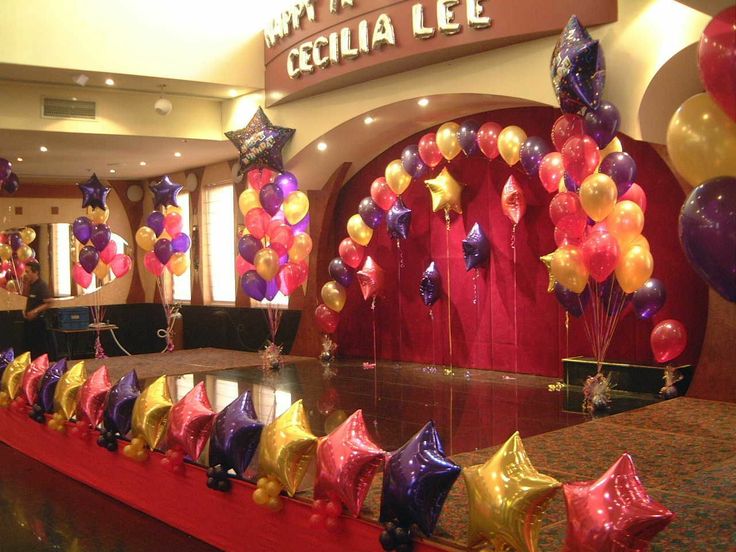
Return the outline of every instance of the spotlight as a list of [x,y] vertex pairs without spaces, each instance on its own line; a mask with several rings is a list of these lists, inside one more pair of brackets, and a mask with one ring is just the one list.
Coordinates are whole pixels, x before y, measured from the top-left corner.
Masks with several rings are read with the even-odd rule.
[[182,156],[181,152],[178,152],[178,151],[174,153],[174,156],[177,158],[183,157]]

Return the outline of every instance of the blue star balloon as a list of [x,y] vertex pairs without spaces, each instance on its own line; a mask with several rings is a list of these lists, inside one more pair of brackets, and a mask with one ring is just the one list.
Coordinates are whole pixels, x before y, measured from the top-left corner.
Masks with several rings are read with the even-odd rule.
[[122,436],[126,435],[130,430],[131,426],[133,405],[140,394],[140,388],[136,371],[132,370],[123,376],[110,390],[104,412],[103,423],[105,430],[120,434]]
[[67,363],[66,358],[62,358],[47,369],[40,383],[37,397],[36,404],[40,405],[45,413],[52,413],[54,409],[54,395],[58,383],[67,370]]
[[568,113],[578,113],[586,108],[594,109],[598,107],[605,83],[605,63],[603,50],[598,41],[593,39],[574,14],[563,30],[554,48],[550,65],[550,73],[553,87],[562,111]]
[[106,203],[106,199],[110,191],[110,188],[104,186],[99,180],[95,173],[85,182],[77,185],[83,194],[82,208],[92,207],[93,208],[99,208],[103,210],[107,208]]
[[426,306],[432,306],[439,298],[441,294],[441,276],[434,261],[432,261],[423,273],[420,282],[419,289],[422,300]]
[[462,241],[462,245],[466,268],[468,272],[471,268],[476,268],[484,264],[488,261],[490,254],[490,243],[483,230],[478,223],[475,223],[468,234],[466,238]]
[[258,445],[264,425],[257,418],[250,391],[246,391],[221,411],[216,417],[213,430],[210,438],[209,463],[212,467],[220,465],[226,470],[234,469],[238,475],[242,476],[250,463]]
[[14,361],[14,351],[12,347],[0,353],[0,378],[2,378],[3,373],[6,368],[10,362]]
[[171,206],[178,207],[177,198],[178,193],[182,190],[182,186],[176,183],[171,181],[170,177],[166,175],[161,178],[158,182],[151,184],[149,188],[154,195],[154,209],[158,209],[161,207]]
[[438,434],[431,420],[402,447],[389,455],[384,472],[380,514],[380,522],[387,522],[397,520],[399,526],[408,527],[415,523],[425,535],[429,536],[434,531],[444,502],[453,484],[461,472],[461,468],[446,457]]
[[389,210],[386,217],[388,230],[390,235],[394,239],[407,239],[411,222],[412,212],[403,202],[402,198],[398,197],[393,205]]
[[240,175],[252,169],[269,168],[279,172],[284,172],[282,150],[293,136],[295,129],[273,126],[261,108],[259,108],[247,125],[242,129],[226,132],[225,136],[233,143],[240,153]]

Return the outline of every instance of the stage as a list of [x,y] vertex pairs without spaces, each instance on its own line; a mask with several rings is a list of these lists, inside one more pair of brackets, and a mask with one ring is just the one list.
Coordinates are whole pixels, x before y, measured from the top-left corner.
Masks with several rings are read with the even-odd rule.
[[[204,380],[216,411],[246,389],[252,392],[259,417],[266,423],[296,400],[303,399],[313,433],[320,435],[360,407],[377,443],[386,450],[397,449],[429,419],[434,419],[448,454],[463,467],[483,462],[515,431],[519,430],[532,462],[538,470],[563,482],[598,478],[623,452],[631,452],[642,480],[652,496],[677,514],[675,521],[655,539],[655,550],[718,550],[736,546],[736,404],[681,398],[661,403],[649,396],[614,393],[614,407],[625,411],[592,420],[580,412],[580,389],[549,390],[552,379],[488,371],[453,369],[405,363],[379,363],[375,370],[364,370],[360,361],[342,361],[326,366],[313,359],[292,357],[279,372],[263,372],[258,354],[200,348],[166,355],[156,354],[84,362],[90,372],[104,362],[110,369],[112,381],[134,367],[145,381],[163,374],[171,375],[172,394],[183,394],[192,385]],[[376,476],[359,520],[343,519],[342,531],[334,536],[308,528],[311,494],[308,488],[286,503],[284,511],[275,515],[251,503],[252,484],[239,481],[227,496],[204,488],[205,471],[191,464],[181,479],[162,469],[155,457],[142,466],[68,435],[54,433],[11,410],[0,411],[0,440],[122,501],[219,548],[230,550],[297,550],[306,543],[329,542],[327,549],[378,550],[381,473]],[[465,548],[468,516],[466,494],[461,477],[452,489],[433,538],[419,545],[416,550]],[[539,550],[560,550],[566,527],[564,503],[559,492],[553,499],[543,521]],[[277,542],[274,536],[288,526],[290,537]],[[243,545],[243,538],[260,543],[261,547]],[[247,516],[248,525],[236,523]],[[11,477],[16,464],[3,477]]]

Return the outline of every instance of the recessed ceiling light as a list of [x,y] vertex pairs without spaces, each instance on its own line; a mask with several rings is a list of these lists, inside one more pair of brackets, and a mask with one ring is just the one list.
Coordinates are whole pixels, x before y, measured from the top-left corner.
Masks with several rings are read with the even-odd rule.
[[320,151],[325,151],[327,148],[327,144],[324,142],[319,142],[317,145],[317,149]]
[[109,86],[113,86],[115,85],[115,81],[111,78],[107,78],[105,81],[105,84]]
[[426,107],[428,105],[429,101],[427,98],[422,98],[417,101],[418,105],[422,107]]
[[181,152],[178,152],[178,151],[174,153],[174,156],[178,158],[182,157],[182,156]]
[[146,162],[144,161],[140,161],[139,165],[142,166],[146,166]]
[[234,97],[238,96],[238,91],[234,89],[230,89],[229,91],[229,95],[230,97]]
[[111,169],[108,171],[112,174],[115,174],[116,172],[116,170],[115,169]]
[[17,157],[17,161],[19,162],[23,162],[23,158],[21,157]]
[[45,146],[40,146],[39,150],[44,153],[48,151],[48,148]]
[[368,125],[372,124],[375,120],[372,116],[369,115],[364,118],[364,124]]

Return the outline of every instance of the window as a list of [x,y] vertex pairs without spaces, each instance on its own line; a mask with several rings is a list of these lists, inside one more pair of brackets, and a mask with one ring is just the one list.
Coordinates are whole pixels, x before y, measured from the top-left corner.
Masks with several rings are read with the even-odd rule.
[[193,389],[194,385],[194,379],[193,374],[185,374],[176,377],[176,400],[181,400],[187,393]]
[[268,424],[287,410],[292,405],[292,397],[290,391],[278,390],[268,386],[259,384],[253,384],[253,399],[255,408],[259,418],[264,424]]
[[223,302],[234,303],[236,298],[235,277],[235,233],[233,184],[224,184],[205,188],[203,196],[204,203],[203,208],[204,219],[203,223],[203,246],[206,263],[204,268],[205,278],[205,299],[209,302]]
[[71,253],[69,245],[70,243],[70,225],[65,223],[50,223],[51,231],[52,257],[51,293],[55,297],[64,297],[71,296]]
[[[180,276],[173,275],[173,297],[174,301],[191,301],[191,247],[185,254],[188,261],[188,269]],[[190,198],[189,194],[179,194],[178,198],[178,202],[181,209],[182,225],[182,230],[191,237],[190,210]]]
[[[117,254],[125,254],[127,246],[127,241],[117,234],[113,232],[111,235],[111,241],[116,244],[116,248]],[[113,270],[109,270],[108,275],[109,279],[107,283],[114,281],[116,277],[112,271]]]
[[213,406],[215,411],[219,412],[227,406],[239,396],[239,388],[237,380],[227,380],[220,378],[215,378],[215,384],[214,401]]

